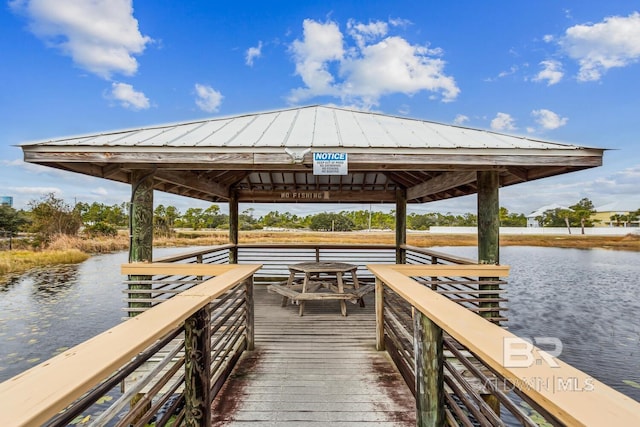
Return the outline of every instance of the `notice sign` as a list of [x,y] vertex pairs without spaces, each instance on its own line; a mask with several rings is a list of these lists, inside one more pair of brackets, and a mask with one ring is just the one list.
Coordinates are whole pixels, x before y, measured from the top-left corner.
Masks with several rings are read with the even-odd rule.
[[347,153],[317,152],[313,153],[313,175],[348,175]]

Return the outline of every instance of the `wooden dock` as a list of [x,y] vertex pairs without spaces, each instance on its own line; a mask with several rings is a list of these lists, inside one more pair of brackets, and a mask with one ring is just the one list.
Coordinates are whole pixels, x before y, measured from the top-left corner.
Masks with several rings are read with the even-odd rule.
[[386,353],[375,350],[375,323],[374,298],[372,294],[365,296],[366,308],[350,305],[348,317],[341,316],[339,301],[308,301],[304,317],[298,316],[298,307],[294,305],[280,307],[282,296],[268,293],[262,285],[255,289],[255,350],[244,355],[212,405],[212,425],[217,426],[242,426],[246,425],[279,426],[310,425],[355,426],[414,426],[416,422],[414,397]]

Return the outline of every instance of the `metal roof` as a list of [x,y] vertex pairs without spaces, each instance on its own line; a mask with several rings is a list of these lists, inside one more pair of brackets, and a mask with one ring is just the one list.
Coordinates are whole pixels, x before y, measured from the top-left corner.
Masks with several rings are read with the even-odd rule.
[[579,149],[574,145],[562,144],[502,134],[494,132],[413,119],[325,106],[313,106],[299,108],[165,125],[43,141],[24,145],[108,147],[243,148],[339,148],[360,149],[364,148],[399,149],[450,149],[454,148],[485,149]]
[[[601,165],[603,150],[553,142],[413,119],[325,106],[311,106],[258,113],[47,140],[22,145],[26,161],[128,183],[134,169],[156,169],[155,179],[158,190],[214,201],[228,200],[231,191],[238,191],[241,201],[280,201],[283,192],[322,191],[326,195],[320,201],[344,200],[352,202],[393,201],[395,189],[406,189],[410,202],[424,202],[475,193],[475,172],[479,170],[498,169],[502,186]],[[348,176],[315,176],[311,171],[311,152],[348,152]]]

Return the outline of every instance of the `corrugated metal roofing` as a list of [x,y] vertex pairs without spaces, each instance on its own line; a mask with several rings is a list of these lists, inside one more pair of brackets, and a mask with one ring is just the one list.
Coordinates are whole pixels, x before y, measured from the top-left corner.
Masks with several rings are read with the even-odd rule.
[[[419,120],[324,106],[311,106],[266,112],[48,140],[22,145],[25,161],[89,175],[130,183],[136,170],[153,169],[154,189],[210,201],[226,201],[233,192],[243,202],[284,202],[311,191],[314,200],[321,196],[323,201],[395,202],[397,191],[406,191],[407,200],[420,203],[471,194],[477,191],[477,171],[498,171],[501,187],[601,165],[603,149],[550,142]],[[339,176],[314,174],[312,152],[348,152],[348,174]]]
[[215,118],[201,121],[172,124],[36,142],[27,145],[35,145],[81,147],[135,147],[266,148],[322,148],[337,147],[353,149],[363,148],[400,149],[453,149],[457,148],[480,149],[559,149],[574,150],[582,147],[502,134],[490,131],[473,129],[419,120],[324,106],[306,107],[221,118]]

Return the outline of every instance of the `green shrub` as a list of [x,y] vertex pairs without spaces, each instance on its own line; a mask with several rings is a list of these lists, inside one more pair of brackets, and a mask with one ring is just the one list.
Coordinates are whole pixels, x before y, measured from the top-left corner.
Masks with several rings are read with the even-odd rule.
[[87,235],[91,237],[106,236],[113,237],[117,236],[117,228],[110,224],[102,222],[98,222],[94,224],[86,227],[84,231]]

